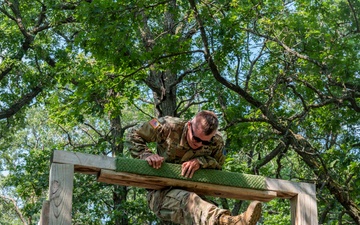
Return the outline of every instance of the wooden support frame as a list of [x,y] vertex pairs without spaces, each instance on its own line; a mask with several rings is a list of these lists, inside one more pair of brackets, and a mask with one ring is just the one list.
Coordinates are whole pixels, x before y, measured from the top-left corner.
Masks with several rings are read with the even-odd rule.
[[52,163],[51,165],[49,181],[49,200],[43,202],[43,206],[40,221],[40,225],[71,225],[72,215],[71,217],[72,209],[73,180],[74,174],[74,164],[64,164]]
[[99,182],[129,186],[134,186],[146,188],[159,189],[168,186],[175,186],[201,194],[220,197],[247,200],[259,200],[265,202],[269,201],[275,198],[289,199],[291,208],[291,225],[317,225],[318,221],[315,185],[307,183],[293,182],[284,180],[265,178],[266,190],[255,190],[247,188],[225,186],[198,182],[194,182],[190,180],[181,180],[169,178],[139,175],[130,173],[120,172],[116,172],[116,159],[112,157],[62,151],[54,151],[51,161],[50,188],[49,201],[44,201],[40,225],[46,225],[71,224],[71,219],[73,180],[73,176],[74,172],[96,175]]

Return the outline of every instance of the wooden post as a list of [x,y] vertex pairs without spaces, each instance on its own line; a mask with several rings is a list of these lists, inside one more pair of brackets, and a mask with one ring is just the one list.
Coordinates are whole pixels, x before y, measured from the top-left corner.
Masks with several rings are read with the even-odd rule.
[[50,202],[47,200],[46,199],[43,203],[42,208],[40,219],[40,221],[39,225],[49,225],[49,212]]
[[290,198],[291,208],[291,224],[294,225],[303,225],[314,224],[318,224],[317,206],[316,201],[316,196],[302,193],[299,193],[299,194],[291,199]]
[[49,203],[50,201],[49,210],[49,225],[71,225],[72,215],[71,217],[72,209],[72,203],[73,185],[74,169],[74,165],[70,164],[62,164],[52,163],[50,173],[50,178],[49,182],[50,186],[49,193]]

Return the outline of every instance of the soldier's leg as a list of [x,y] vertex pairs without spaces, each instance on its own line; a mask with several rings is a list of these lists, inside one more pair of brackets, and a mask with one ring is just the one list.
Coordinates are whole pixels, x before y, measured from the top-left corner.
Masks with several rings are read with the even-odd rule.
[[151,191],[148,196],[149,206],[159,218],[165,221],[170,221],[181,224],[186,225],[213,225],[218,224],[219,216],[224,213],[229,214],[228,210],[221,209],[217,207],[213,204],[205,201],[198,196],[197,194],[183,190],[179,189],[173,189],[169,190]]

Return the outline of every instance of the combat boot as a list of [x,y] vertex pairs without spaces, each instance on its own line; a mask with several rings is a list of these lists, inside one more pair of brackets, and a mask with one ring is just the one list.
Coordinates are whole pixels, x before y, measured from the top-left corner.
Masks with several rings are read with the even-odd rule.
[[256,225],[257,221],[260,219],[262,206],[261,202],[257,201],[253,201],[248,207],[246,211],[240,215],[234,216],[223,214],[219,217],[219,225]]

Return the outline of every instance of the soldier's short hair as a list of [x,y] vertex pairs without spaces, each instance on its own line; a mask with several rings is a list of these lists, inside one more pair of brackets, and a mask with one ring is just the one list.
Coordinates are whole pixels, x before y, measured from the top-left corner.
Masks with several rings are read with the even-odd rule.
[[194,118],[196,122],[196,125],[201,127],[202,130],[205,135],[209,135],[214,132],[218,127],[218,123],[219,125],[218,119],[215,113],[211,111],[207,110],[204,110],[197,113]]

